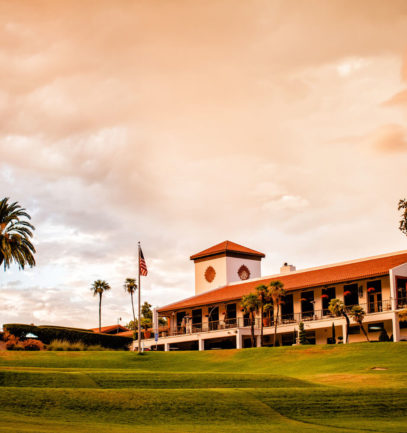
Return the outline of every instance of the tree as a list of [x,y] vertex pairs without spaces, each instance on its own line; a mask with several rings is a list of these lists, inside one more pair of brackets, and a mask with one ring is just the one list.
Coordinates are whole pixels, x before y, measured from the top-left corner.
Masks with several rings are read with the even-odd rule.
[[133,295],[136,291],[137,289],[137,284],[135,279],[131,278],[127,278],[125,281],[124,286],[124,290],[128,293],[130,294],[131,298],[132,309],[133,315],[133,321],[136,322],[135,312],[134,308]]
[[346,343],[348,342],[348,338],[350,325],[350,321],[344,304],[340,299],[335,298],[330,300],[330,302],[328,307],[330,311],[334,316],[338,317],[342,316],[344,317],[346,321],[347,327]]
[[4,272],[14,262],[18,265],[20,269],[24,269],[26,265],[32,267],[36,265],[34,255],[36,251],[30,240],[33,236],[34,226],[24,219],[31,219],[30,215],[16,202],[9,204],[7,198],[0,200],[0,266],[4,265]]
[[260,318],[261,316],[260,323],[261,327],[260,340],[260,344],[262,348],[263,346],[263,320],[264,308],[266,304],[270,302],[271,298],[270,297],[270,293],[268,288],[269,287],[263,284],[256,288],[256,291],[258,296],[260,307]]
[[358,323],[360,329],[361,329],[365,336],[368,342],[370,341],[368,335],[363,326],[363,321],[366,313],[362,307],[358,305],[354,305],[350,311],[349,314],[353,319],[356,323]]
[[[152,327],[152,320],[153,314],[151,308],[153,306],[146,301],[141,307],[141,327],[145,329],[146,329],[145,326],[148,325],[147,329]],[[135,319],[129,322],[126,326],[130,329],[136,331],[138,330],[138,320],[136,317]],[[158,320],[159,326],[166,326],[167,324],[167,320],[160,316]]]
[[257,294],[253,293],[249,293],[251,294],[245,295],[243,296],[241,302],[241,306],[245,314],[249,314],[250,318],[251,332],[251,339],[252,347],[255,347],[254,325],[255,323],[255,313],[258,311],[259,307],[259,300]]
[[335,326],[334,322],[332,322],[332,344],[336,344],[336,337]]
[[299,324],[299,342],[301,345],[305,345],[308,344],[308,341],[306,337],[306,333],[304,328],[304,324],[305,323],[301,322]]
[[407,200],[405,199],[400,199],[398,205],[398,210],[403,212],[401,216],[402,218],[399,223],[399,230],[406,235],[407,235]]
[[141,311],[142,317],[146,318],[147,319],[151,319],[152,321],[153,314],[151,308],[153,306],[146,301],[141,307]]
[[101,309],[102,297],[103,293],[111,289],[110,285],[105,281],[103,280],[95,280],[91,287],[91,291],[92,291],[94,296],[100,295],[99,296],[99,334],[101,331]]
[[274,322],[275,327],[274,330],[274,339],[273,346],[276,347],[277,335],[277,328],[279,317],[280,306],[282,301],[282,298],[285,294],[284,286],[281,282],[277,280],[278,281],[272,281],[269,286],[269,293],[274,305],[275,305],[277,310],[276,312],[276,316]]

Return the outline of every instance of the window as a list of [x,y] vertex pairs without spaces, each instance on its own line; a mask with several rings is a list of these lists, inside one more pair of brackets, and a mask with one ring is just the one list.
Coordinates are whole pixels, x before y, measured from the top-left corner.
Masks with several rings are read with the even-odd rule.
[[195,309],[197,310],[192,310],[192,324],[195,325],[201,325],[202,323],[202,309]]
[[344,285],[344,292],[343,290],[344,298],[344,303],[347,307],[360,304],[359,303],[358,290],[358,285],[359,284],[356,283],[352,284]]
[[331,287],[327,288],[323,288],[322,291],[322,301],[323,315],[328,315],[330,314],[329,305],[330,301],[336,297],[336,291],[335,287]]
[[353,335],[360,334],[360,327],[358,326],[351,326],[349,329],[349,335]]
[[231,327],[236,325],[236,305],[235,303],[233,304],[227,304],[226,307],[226,314],[224,319],[225,323],[226,326]]
[[397,284],[397,297],[398,307],[400,308],[404,308],[407,304],[407,279],[398,277],[396,278]]
[[301,304],[302,318],[313,318],[314,314],[314,292],[312,291],[308,291],[306,292],[302,292],[301,295]]
[[368,332],[379,332],[384,329],[384,322],[378,322],[376,323],[372,323],[368,324]]
[[367,284],[368,306],[368,313],[378,312],[382,311],[382,295],[381,280],[376,280],[372,281],[368,281]]
[[[282,299],[281,307],[281,311],[282,321],[290,321],[294,320],[293,294],[285,295]],[[273,313],[271,310],[271,315],[272,317]]]

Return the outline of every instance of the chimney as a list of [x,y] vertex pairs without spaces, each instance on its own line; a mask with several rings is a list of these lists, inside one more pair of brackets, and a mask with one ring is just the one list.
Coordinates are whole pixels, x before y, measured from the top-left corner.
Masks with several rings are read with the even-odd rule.
[[286,261],[280,269],[280,273],[283,274],[285,274],[296,271],[296,267],[292,265],[289,265]]

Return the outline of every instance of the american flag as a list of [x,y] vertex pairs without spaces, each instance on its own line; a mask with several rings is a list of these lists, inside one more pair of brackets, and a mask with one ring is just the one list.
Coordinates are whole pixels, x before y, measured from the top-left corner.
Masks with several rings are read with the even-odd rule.
[[139,269],[140,275],[145,276],[147,276],[148,272],[146,264],[143,253],[140,247],[139,265]]

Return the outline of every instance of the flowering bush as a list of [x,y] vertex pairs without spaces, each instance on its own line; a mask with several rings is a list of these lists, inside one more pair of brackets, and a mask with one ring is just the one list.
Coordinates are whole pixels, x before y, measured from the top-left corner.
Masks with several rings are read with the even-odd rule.
[[9,350],[24,350],[24,348],[18,337],[15,336],[6,331],[5,332],[3,338],[5,342],[6,349]]
[[329,297],[327,294],[323,294],[322,293],[321,298],[326,299],[330,298]]
[[351,293],[351,291],[345,291],[344,294],[344,296],[349,296]]
[[371,293],[375,291],[375,288],[371,287],[366,290],[370,293]]
[[26,340],[21,343],[24,349],[24,350],[31,351],[35,351],[44,350],[44,345],[41,341],[33,339],[29,339],[27,340]]

